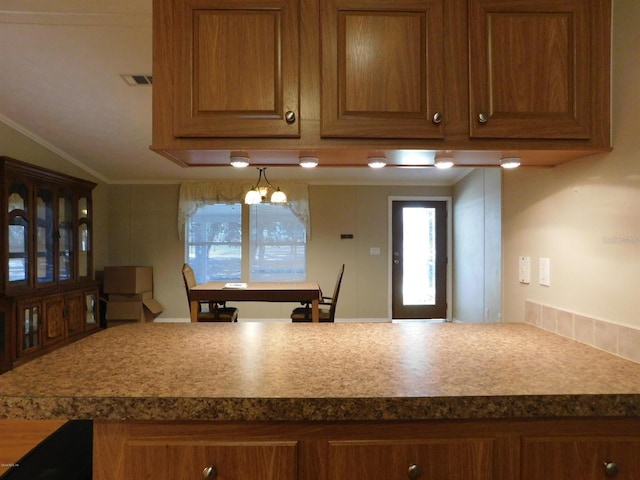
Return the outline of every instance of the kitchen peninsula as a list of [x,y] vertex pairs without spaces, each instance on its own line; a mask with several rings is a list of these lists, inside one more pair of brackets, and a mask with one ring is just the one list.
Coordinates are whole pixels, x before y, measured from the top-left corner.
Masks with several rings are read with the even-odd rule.
[[[615,461],[622,475],[640,474],[640,365],[524,324],[432,324],[419,322],[395,324],[261,324],[135,324],[111,328],[32,361],[0,376],[0,418],[94,418],[94,479],[132,479],[163,471],[170,479],[172,469],[191,470],[201,476],[230,467],[247,475],[268,469],[268,479],[340,480],[355,466],[365,472],[357,478],[384,478],[391,468],[417,468],[426,472],[456,473],[452,478],[475,479],[602,478],[561,476],[562,467],[589,473]],[[598,464],[558,466],[558,476],[549,476],[537,463],[563,464],[568,454],[598,458]]]

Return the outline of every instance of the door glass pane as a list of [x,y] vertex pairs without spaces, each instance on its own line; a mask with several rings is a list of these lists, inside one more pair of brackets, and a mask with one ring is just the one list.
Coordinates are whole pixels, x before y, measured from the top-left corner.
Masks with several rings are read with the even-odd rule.
[[73,215],[72,200],[69,196],[65,196],[59,199],[59,203],[58,246],[58,257],[59,261],[58,270],[60,280],[67,280],[73,278],[73,238],[72,234],[73,222]]
[[306,229],[304,224],[286,205],[272,204],[259,204],[251,206],[250,213],[250,281],[304,281],[306,277]]
[[186,235],[187,239],[185,260],[193,269],[198,283],[210,281],[236,281],[241,279],[242,267],[242,206],[239,202],[232,204],[218,204],[201,206],[190,219],[186,226],[187,230]]
[[90,242],[88,220],[88,201],[86,197],[83,197],[78,200],[78,207],[77,215],[79,220],[78,233],[78,277],[87,277],[89,274],[89,267],[88,263],[90,247]]
[[23,210],[25,209],[25,204],[23,196],[20,193],[14,192],[9,195],[8,200],[8,212],[18,209]]
[[8,230],[8,245],[9,249],[8,270],[8,277],[10,282],[26,281],[28,277],[27,247],[28,243],[28,225],[26,220],[22,217],[18,216],[11,219]]
[[436,253],[435,242],[435,208],[411,207],[404,207],[403,212],[403,232],[402,255],[404,259],[402,284],[403,288],[403,305],[435,305],[435,257]]
[[36,245],[37,279],[39,283],[53,282],[54,264],[54,237],[53,233],[54,229],[53,210],[53,196],[51,192],[42,189],[38,194],[36,201],[37,223]]

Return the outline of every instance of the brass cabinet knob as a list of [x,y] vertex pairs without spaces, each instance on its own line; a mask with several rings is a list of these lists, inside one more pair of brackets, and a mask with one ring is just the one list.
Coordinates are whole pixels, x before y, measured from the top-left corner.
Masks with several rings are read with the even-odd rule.
[[437,125],[441,124],[443,117],[441,113],[439,112],[435,112],[432,118],[433,123]]
[[285,113],[285,118],[286,122],[290,124],[295,122],[296,118],[296,113],[290,110]]
[[478,122],[481,123],[487,123],[489,116],[487,113],[483,112],[482,112],[478,114]]
[[612,478],[617,476],[619,472],[619,468],[617,464],[613,462],[604,462],[604,466],[605,476],[609,478]]
[[209,480],[213,479],[217,477],[217,470],[215,466],[211,465],[204,468],[202,472],[202,475],[205,480]]
[[421,467],[419,465],[415,464],[411,464],[408,468],[407,475],[409,479],[413,480],[417,479],[422,475],[423,471]]

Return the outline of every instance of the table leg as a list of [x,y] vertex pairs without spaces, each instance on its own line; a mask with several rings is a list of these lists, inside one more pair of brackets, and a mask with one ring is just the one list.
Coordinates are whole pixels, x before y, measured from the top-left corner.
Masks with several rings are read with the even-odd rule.
[[314,299],[313,301],[312,299],[312,322],[317,323],[319,322],[319,301],[318,299]]
[[197,322],[198,320],[198,316],[199,302],[197,301],[191,301],[190,304],[190,312],[191,322]]

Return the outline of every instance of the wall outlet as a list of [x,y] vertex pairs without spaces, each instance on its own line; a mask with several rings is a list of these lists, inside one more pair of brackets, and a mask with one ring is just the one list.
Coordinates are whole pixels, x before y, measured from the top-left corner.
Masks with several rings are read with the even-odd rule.
[[550,286],[550,258],[539,258],[539,284],[543,286]]

